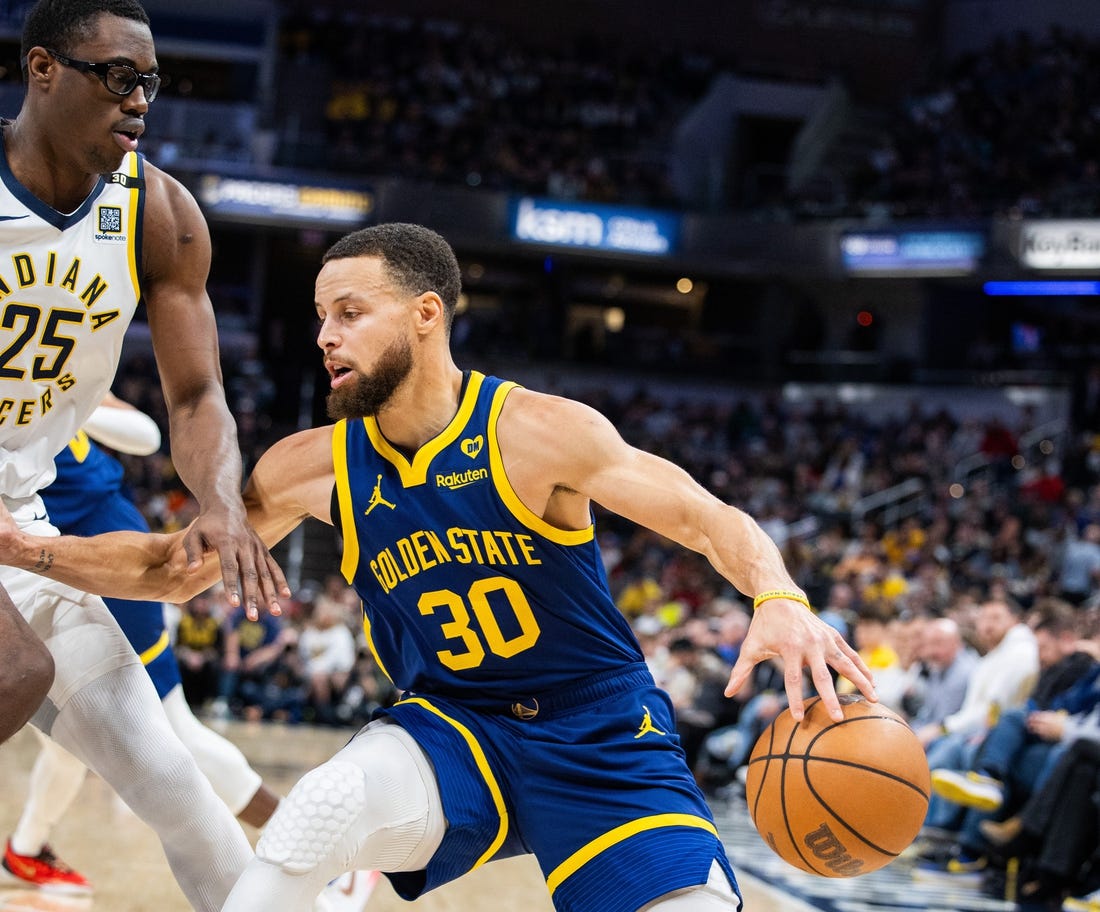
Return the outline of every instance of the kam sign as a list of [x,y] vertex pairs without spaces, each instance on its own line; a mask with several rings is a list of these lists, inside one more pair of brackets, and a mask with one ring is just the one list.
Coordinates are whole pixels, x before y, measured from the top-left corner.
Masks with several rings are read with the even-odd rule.
[[1036,269],[1067,270],[1091,270],[1100,269],[1100,221],[1076,220],[1049,220],[1023,222],[1020,229],[1018,257],[1022,265]]
[[511,224],[512,237],[520,242],[575,248],[659,256],[674,252],[678,243],[680,230],[680,217],[644,209],[592,204],[577,204],[523,197],[512,203]]

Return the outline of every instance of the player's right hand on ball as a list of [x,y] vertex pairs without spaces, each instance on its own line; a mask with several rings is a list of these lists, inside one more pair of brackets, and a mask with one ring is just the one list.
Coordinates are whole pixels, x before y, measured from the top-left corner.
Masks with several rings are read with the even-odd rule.
[[869,701],[878,701],[871,673],[862,659],[837,631],[800,603],[791,599],[771,598],[756,609],[725,691],[727,698],[736,693],[748,679],[754,666],[760,662],[778,656],[783,660],[785,688],[792,716],[798,722],[804,717],[803,668],[809,669],[815,688],[830,716],[836,722],[844,718],[834,687],[830,667],[850,680]]

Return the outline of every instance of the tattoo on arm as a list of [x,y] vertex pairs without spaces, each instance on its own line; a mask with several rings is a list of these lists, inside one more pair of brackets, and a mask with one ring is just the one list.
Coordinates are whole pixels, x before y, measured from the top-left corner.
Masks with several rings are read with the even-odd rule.
[[47,573],[51,567],[54,560],[54,556],[52,552],[48,552],[42,548],[39,559],[32,569],[38,573]]

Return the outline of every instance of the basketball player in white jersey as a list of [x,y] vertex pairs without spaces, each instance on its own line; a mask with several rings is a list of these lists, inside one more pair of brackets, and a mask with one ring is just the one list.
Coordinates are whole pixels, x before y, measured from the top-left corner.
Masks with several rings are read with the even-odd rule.
[[[109,393],[83,428],[88,441],[79,435],[58,458],[58,480],[43,495],[55,524],[66,534],[90,534],[103,528],[147,528],[124,491],[122,467],[89,440],[124,454],[147,456],[159,450],[162,438],[159,427],[152,418]],[[265,785],[237,746],[197,720],[184,697],[175,657],[164,626],[162,605],[151,601],[106,601],[154,682],[173,731],[180,737],[219,796],[240,821],[261,829],[277,808],[280,798]],[[31,773],[26,804],[0,861],[0,881],[39,886],[45,891],[75,894],[89,893],[92,887],[86,878],[56,857],[49,845],[50,835],[76,797],[85,776],[85,766],[54,741],[41,735],[42,746]],[[361,912],[380,874],[361,870],[323,891],[329,912]]]
[[[175,467],[200,504],[201,516],[187,550],[196,562],[204,551],[217,551],[229,600],[253,611],[262,582],[284,578],[247,522],[240,496],[241,459],[221,380],[215,319],[205,286],[210,260],[210,235],[195,200],[180,184],[136,155],[145,117],[161,83],[148,18],[137,0],[38,0],[25,21],[21,53],[27,89],[18,117],[3,124],[0,166],[0,357],[0,498],[23,530],[57,535],[36,492],[52,480],[53,460],[102,400],[114,376],[126,329],[140,299],[144,298],[170,420]],[[243,832],[172,730],[141,662],[100,599],[3,566],[0,585],[54,658],[54,681],[31,721],[108,782],[131,808],[157,832],[175,876],[195,910],[217,911],[252,853]],[[0,694],[0,705],[32,701],[17,685]]]

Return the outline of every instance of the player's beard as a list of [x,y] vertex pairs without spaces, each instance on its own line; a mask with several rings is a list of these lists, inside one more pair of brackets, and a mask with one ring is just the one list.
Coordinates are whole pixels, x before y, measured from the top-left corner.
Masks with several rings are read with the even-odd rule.
[[411,372],[413,361],[411,343],[403,337],[396,340],[382,353],[374,370],[369,374],[359,373],[353,382],[330,390],[326,402],[328,415],[332,420],[352,419],[377,415]]

